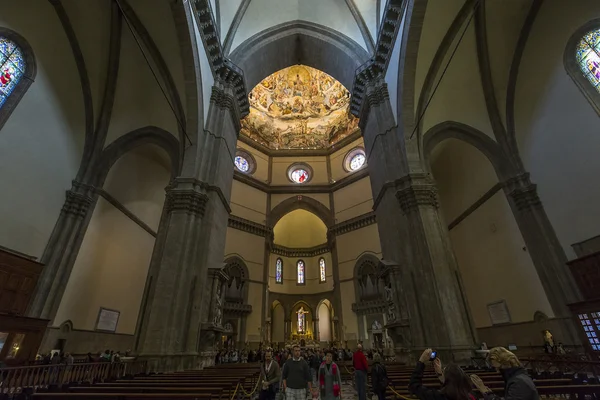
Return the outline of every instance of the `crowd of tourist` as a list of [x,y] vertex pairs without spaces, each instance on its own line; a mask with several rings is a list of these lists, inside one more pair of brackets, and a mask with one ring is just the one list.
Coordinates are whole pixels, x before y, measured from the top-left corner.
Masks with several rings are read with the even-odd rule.
[[[41,365],[58,365],[60,364],[71,365],[75,363],[86,363],[109,362],[120,362],[123,357],[120,352],[107,349],[103,352],[98,352],[94,355],[90,352],[83,358],[75,359],[71,353],[67,352],[53,351],[46,354],[38,354],[36,357],[36,364]],[[126,359],[129,355],[129,349],[124,356]]]
[[[354,353],[345,350],[323,349],[303,351],[299,346],[294,346],[291,351],[266,349],[255,352],[255,357],[262,362],[260,381],[261,387],[259,400],[274,400],[279,392],[285,393],[285,400],[305,400],[312,394],[313,398],[319,397],[323,400],[342,400],[342,383],[340,367],[336,364],[337,360],[352,360],[354,372],[354,382],[358,400],[367,400],[367,377],[370,369],[371,378],[371,392],[380,400],[385,400],[387,388],[390,384],[386,367],[380,354],[375,351],[364,352],[360,343]],[[453,363],[443,366],[441,360],[431,348],[422,353],[412,374],[408,388],[409,392],[422,400],[475,400],[473,386],[484,396],[485,400],[500,400],[478,375],[467,375],[461,367]],[[515,354],[504,348],[497,347],[489,350],[488,359],[492,366],[500,372],[505,383],[504,400],[538,400],[539,396],[533,380],[522,366]],[[429,388],[423,384],[424,370],[431,363],[441,384],[441,389]],[[371,355],[372,361],[370,368],[366,356]]]

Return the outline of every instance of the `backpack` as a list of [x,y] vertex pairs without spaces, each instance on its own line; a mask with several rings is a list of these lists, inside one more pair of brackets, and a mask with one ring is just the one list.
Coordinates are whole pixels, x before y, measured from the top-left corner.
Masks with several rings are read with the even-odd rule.
[[380,387],[383,388],[387,388],[389,384],[389,380],[388,380],[386,368],[382,365],[378,364],[376,368],[378,369],[377,374],[380,378]]

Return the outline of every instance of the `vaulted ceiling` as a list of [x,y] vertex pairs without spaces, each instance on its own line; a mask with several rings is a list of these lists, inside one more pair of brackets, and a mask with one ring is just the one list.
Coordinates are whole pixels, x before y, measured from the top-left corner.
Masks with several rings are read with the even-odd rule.
[[386,0],[236,0],[211,0],[212,11],[219,28],[221,41],[226,54],[230,54],[243,42],[258,33],[283,23],[300,20],[326,26],[343,34],[357,43],[370,53],[373,53],[380,21]]

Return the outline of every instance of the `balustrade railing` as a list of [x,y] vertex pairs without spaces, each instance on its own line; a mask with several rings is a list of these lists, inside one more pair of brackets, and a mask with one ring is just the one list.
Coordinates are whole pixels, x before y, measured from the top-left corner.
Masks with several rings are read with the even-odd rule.
[[106,362],[94,363],[78,363],[71,365],[43,365],[33,366],[0,368],[0,393],[12,394],[21,392],[25,389],[29,388],[34,391],[52,386],[61,386],[65,384],[87,382],[91,383],[102,382],[123,377],[129,375],[135,375],[147,372],[147,363],[144,361],[133,361],[113,363]]

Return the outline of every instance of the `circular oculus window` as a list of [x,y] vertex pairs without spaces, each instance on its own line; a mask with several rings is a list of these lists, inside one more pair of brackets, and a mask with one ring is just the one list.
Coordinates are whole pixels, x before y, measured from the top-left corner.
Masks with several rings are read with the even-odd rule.
[[345,156],[344,161],[344,169],[348,172],[353,172],[358,170],[362,168],[366,163],[366,155],[364,149],[360,148],[357,148],[352,150]]
[[298,184],[302,184],[306,183],[310,180],[312,176],[312,172],[311,168],[307,165],[303,164],[296,164],[291,166],[288,170],[288,177],[291,182]]
[[247,174],[251,174],[255,171],[256,165],[254,158],[248,153],[242,150],[238,150],[234,159],[234,164],[237,170],[243,173]]

